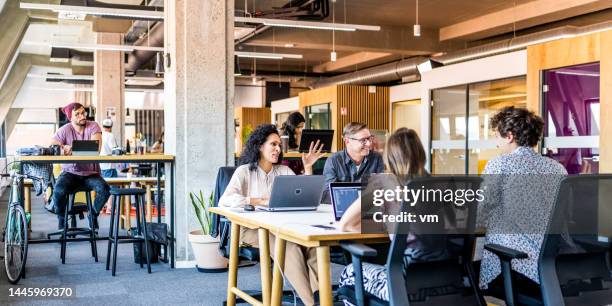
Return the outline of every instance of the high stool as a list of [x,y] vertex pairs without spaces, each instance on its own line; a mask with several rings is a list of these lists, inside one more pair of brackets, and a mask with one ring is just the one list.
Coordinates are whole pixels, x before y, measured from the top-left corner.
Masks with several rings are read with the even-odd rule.
[[[91,247],[92,257],[98,262],[95,222],[93,211],[93,204],[91,198],[91,190],[84,188],[79,188],[69,195],[68,204],[64,212],[64,223],[62,231],[58,233],[52,233],[47,236],[49,237],[55,234],[59,234],[61,247],[60,256],[62,260],[62,264],[65,264],[67,244],[68,241],[70,241],[69,237],[76,238],[77,235],[88,235]],[[86,211],[87,213],[89,228],[83,228],[77,227],[76,216],[81,214]],[[79,205],[75,205],[75,194],[84,191],[86,199],[86,207]],[[71,217],[70,226],[68,223],[69,217]]]
[[[144,243],[148,274],[151,273],[150,259],[149,254],[149,245],[146,221],[146,213],[144,209],[144,204],[143,197],[146,192],[144,189],[138,188],[115,188],[110,190],[112,198],[111,219],[109,229],[109,238],[106,263],[106,270],[109,270],[110,261],[112,260],[112,275],[115,277],[117,253],[117,245],[120,243],[132,243],[137,242],[141,244]],[[136,201],[135,205],[136,213],[137,233],[132,235],[132,238],[120,238],[118,234],[119,232],[119,221],[121,214],[121,196],[136,196]],[[143,265],[142,260],[140,260],[140,266],[142,269]],[[112,258],[111,257],[111,244],[112,248]],[[125,205],[129,205],[129,203],[124,203]]]

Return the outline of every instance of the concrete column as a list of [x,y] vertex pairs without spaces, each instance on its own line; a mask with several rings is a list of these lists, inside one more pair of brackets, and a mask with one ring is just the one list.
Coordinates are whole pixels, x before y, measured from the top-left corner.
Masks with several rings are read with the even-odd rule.
[[[202,191],[206,197],[210,195],[214,188],[217,171],[220,166],[233,165],[233,140],[234,134],[233,111],[233,92],[234,88],[233,65],[233,28],[234,0],[164,0],[165,20],[165,53],[169,54],[170,60],[165,62],[165,152],[176,156],[175,225],[175,234],[177,246],[177,261],[184,261],[193,259],[188,241],[188,232],[199,228],[195,215],[189,200],[189,192]],[[169,206],[165,212],[169,215]]]
[[10,137],[23,110],[23,108],[11,108],[8,113],[5,120],[5,136],[7,140]]
[[[125,81],[124,66],[124,52],[120,51],[94,51],[94,83],[95,91],[93,100],[96,107],[96,120],[100,125],[102,121],[107,118],[107,111],[114,109],[115,116],[110,118],[114,121],[113,128],[113,132],[116,138],[123,142],[125,114],[124,111],[124,85]],[[97,35],[97,44],[106,44],[121,45],[123,39],[122,34],[116,33],[107,33],[99,32]]]

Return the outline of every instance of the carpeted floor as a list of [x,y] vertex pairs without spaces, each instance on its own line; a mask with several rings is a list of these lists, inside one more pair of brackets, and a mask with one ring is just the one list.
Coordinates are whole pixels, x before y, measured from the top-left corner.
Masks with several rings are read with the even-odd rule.
[[[91,256],[89,242],[68,243],[66,264],[61,264],[59,244],[30,244],[27,261],[26,279],[22,279],[18,285],[10,285],[7,280],[3,262],[0,274],[0,305],[157,305],[221,305],[226,298],[227,273],[207,274],[197,272],[195,268],[181,269],[170,269],[168,265],[162,263],[152,264],[152,274],[146,274],[146,268],[140,269],[139,265],[134,263],[132,244],[120,244],[118,252],[117,275],[112,277],[110,271],[105,270],[107,241],[97,241],[99,260],[97,264]],[[33,197],[32,212],[33,236],[42,236],[44,232],[54,231],[57,224],[56,217],[43,209],[41,200]],[[55,298],[9,297],[11,288],[44,288],[71,287],[74,293],[72,298]],[[259,265],[249,267],[239,268],[238,286],[247,290],[260,290]],[[7,204],[6,192],[0,199],[0,225],[4,227]],[[108,231],[109,216],[100,216],[100,234],[106,236]],[[333,279],[337,280],[341,266],[333,265]],[[78,221],[85,223],[86,219]]]

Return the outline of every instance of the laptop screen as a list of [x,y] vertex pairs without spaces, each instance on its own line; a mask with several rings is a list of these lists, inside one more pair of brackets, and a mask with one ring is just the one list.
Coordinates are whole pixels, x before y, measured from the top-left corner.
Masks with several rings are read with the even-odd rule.
[[330,183],[330,189],[332,204],[334,209],[334,213],[336,221],[339,221],[345,212],[349,207],[353,203],[360,197],[361,183]]

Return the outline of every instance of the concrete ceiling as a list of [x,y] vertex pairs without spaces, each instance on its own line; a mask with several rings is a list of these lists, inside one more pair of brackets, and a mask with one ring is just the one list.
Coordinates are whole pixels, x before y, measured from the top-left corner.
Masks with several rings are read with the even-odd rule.
[[[317,67],[332,67],[327,73],[341,73],[417,55],[430,55],[462,49],[486,40],[497,39],[508,33],[524,31],[534,28],[541,30],[556,26],[555,22],[580,25],[596,23],[598,18],[591,17],[607,10],[612,14],[612,1],[608,0],[456,0],[419,0],[419,19],[422,35],[418,38],[413,36],[413,25],[415,24],[416,0],[337,0],[335,6],[335,22],[374,25],[381,25],[381,31],[377,32],[364,31],[335,33],[335,47],[339,58],[350,57],[342,67],[334,68],[330,61],[330,53],[332,49],[332,32],[289,28],[274,28],[254,37],[240,46],[247,50],[256,49],[263,52],[296,53],[304,55],[304,61],[284,60],[279,63],[268,60],[258,60],[258,68],[265,70],[282,70],[303,71],[305,64],[311,72]],[[287,0],[255,1],[255,12],[265,12],[286,4]],[[377,58],[358,56],[360,52],[389,53],[389,57]],[[236,0],[235,4],[236,10],[244,10],[244,0]],[[253,12],[253,1],[247,1],[247,11]],[[283,48],[287,44],[291,44],[294,48]],[[324,21],[332,22],[331,15]]]

